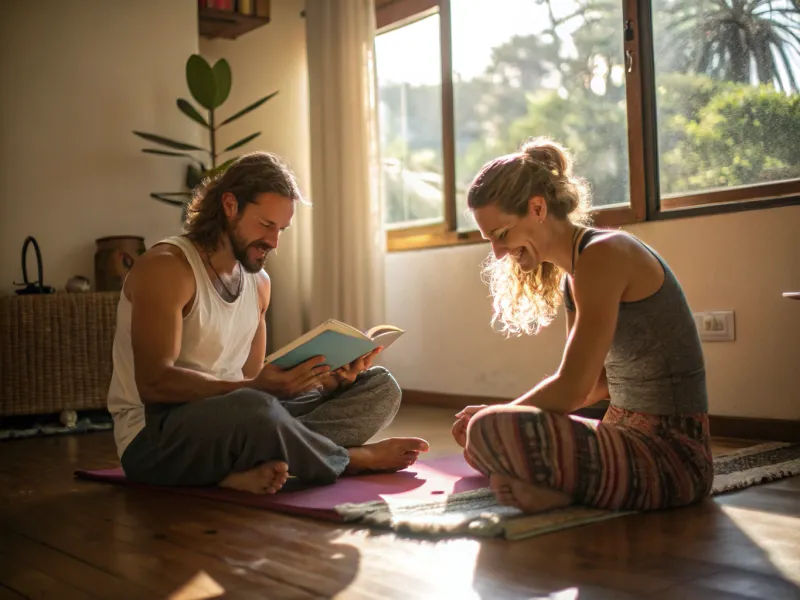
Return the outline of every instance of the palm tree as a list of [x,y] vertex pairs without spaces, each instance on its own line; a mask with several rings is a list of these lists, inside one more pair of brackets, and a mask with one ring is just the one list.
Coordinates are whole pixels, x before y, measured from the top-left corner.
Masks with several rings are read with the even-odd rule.
[[756,82],[773,85],[788,92],[798,89],[798,76],[800,72],[800,2],[796,0],[663,0],[654,7],[655,21],[663,23],[664,35],[656,36],[663,44],[656,55],[668,61],[660,64],[669,70],[697,74],[705,74],[716,79],[748,84]]

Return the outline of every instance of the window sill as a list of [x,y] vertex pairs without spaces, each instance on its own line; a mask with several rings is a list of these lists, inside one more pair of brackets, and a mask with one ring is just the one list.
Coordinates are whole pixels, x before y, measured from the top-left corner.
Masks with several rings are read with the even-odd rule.
[[[397,252],[486,243],[478,230],[466,231],[447,231],[443,222],[431,225],[427,225],[387,231],[387,252]],[[593,216],[595,224],[602,227],[615,227],[644,220],[644,215],[631,206],[603,208],[596,210]]]

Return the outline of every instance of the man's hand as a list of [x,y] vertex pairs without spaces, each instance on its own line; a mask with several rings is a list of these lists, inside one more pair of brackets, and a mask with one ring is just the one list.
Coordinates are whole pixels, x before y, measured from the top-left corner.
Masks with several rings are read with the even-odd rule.
[[298,396],[317,388],[321,385],[321,378],[330,371],[328,365],[323,365],[325,357],[319,356],[310,359],[291,369],[285,369],[269,364],[265,364],[259,373],[252,381],[252,386],[256,388],[267,392],[279,398],[289,398]]
[[337,389],[351,385],[354,383],[359,374],[371,368],[374,358],[384,348],[380,347],[367,354],[358,358],[351,363],[340,368],[332,372],[322,380],[322,385],[325,392],[329,393]]

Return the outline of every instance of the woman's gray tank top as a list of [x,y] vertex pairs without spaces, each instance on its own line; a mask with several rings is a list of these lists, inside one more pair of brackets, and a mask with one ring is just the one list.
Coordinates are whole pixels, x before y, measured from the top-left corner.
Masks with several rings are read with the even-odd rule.
[[[665,274],[664,282],[657,292],[639,301],[620,303],[616,329],[605,363],[611,404],[630,411],[664,415],[690,414],[708,412],[708,399],[703,351],[693,316],[680,284],[667,264],[653,249],[636,239],[659,260]],[[563,281],[565,306],[568,311],[576,311],[566,276]],[[606,232],[591,229],[585,232],[578,249],[579,254],[593,237]]]

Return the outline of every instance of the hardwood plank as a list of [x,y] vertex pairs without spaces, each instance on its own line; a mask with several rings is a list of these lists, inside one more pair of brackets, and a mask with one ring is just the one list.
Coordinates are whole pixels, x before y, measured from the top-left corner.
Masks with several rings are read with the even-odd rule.
[[46,573],[22,562],[13,556],[4,552],[0,552],[0,581],[5,586],[25,597],[34,600],[41,598],[57,598],[65,600],[90,600],[93,596],[53,578]]
[[[276,598],[305,598],[314,597],[290,585],[284,585],[273,579],[193,550],[173,544],[162,534],[143,528],[140,532],[128,527],[121,527],[112,519],[104,518],[103,506],[110,505],[112,511],[120,509],[119,503],[95,502],[90,511],[83,510],[85,498],[81,498],[80,502],[68,501],[58,506],[46,504],[28,509],[26,513],[16,513],[12,526],[6,523],[7,528],[25,531],[30,537],[124,579],[141,585],[159,594],[171,594],[190,581],[202,570],[227,591],[236,591],[242,589],[271,589]],[[110,554],[107,548],[114,548]]]
[[135,582],[125,580],[85,562],[8,529],[1,529],[0,534],[0,553],[15,557],[19,561],[31,567],[40,569],[56,580],[93,595],[105,598],[113,598],[121,600],[144,598],[152,592]]
[[0,583],[0,600],[25,600],[25,597],[11,589]]
[[[626,517],[515,542],[474,539],[427,539],[330,523],[160,492],[73,480],[74,468],[102,468],[118,464],[110,433],[0,442],[0,563],[9,554],[29,572],[28,585],[35,591],[54,583],[92,596],[125,598],[124,585],[143,592],[138,597],[167,597],[198,576],[208,585],[225,588],[225,598],[296,598],[339,597],[373,599],[412,598],[490,598],[573,597],[576,590],[579,599],[637,598],[649,592],[660,598],[800,597],[800,540],[797,523],[800,494],[800,478],[787,479],[711,499],[693,507]],[[420,435],[432,442],[431,456],[459,451],[449,434],[454,410],[405,405],[393,424],[379,435]],[[715,454],[753,444],[748,441],[714,438]],[[7,598],[28,595],[4,585]],[[97,584],[82,587],[84,578]]]

